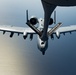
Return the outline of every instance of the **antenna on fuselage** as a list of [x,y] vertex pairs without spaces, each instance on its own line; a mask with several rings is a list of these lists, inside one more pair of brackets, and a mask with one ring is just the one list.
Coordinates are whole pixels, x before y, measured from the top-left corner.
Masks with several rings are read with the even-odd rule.
[[54,11],[54,24],[56,24],[56,11]]
[[26,10],[26,24],[28,21],[28,10]]

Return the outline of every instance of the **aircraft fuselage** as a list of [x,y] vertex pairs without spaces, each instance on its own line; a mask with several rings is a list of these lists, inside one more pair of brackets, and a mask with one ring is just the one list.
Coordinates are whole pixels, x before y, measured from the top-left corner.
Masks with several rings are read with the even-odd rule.
[[37,45],[38,49],[42,52],[43,55],[45,55],[45,51],[47,50],[48,46],[48,40],[46,41],[45,42],[40,39],[39,34],[38,37],[38,41]]

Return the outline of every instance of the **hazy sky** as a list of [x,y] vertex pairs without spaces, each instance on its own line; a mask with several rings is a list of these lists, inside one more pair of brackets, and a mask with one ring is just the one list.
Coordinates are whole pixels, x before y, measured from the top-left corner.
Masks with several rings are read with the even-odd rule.
[[[76,40],[76,34],[74,31],[70,36],[70,33],[66,33],[66,34],[64,37],[62,33],[60,39],[57,39],[55,35],[54,34],[55,39],[53,40],[52,41],[49,37],[49,46],[46,52],[45,56],[44,57],[38,49],[37,46],[37,38],[36,34],[31,42],[29,39],[29,35],[26,41],[25,39],[24,41],[23,36],[24,35],[20,35],[19,38],[16,33],[13,37],[14,38],[11,38],[9,37],[10,33],[6,33],[4,36],[1,31],[0,34],[0,75],[73,75],[71,74],[76,75],[76,43],[75,38]],[[29,12],[29,18],[33,15],[37,16],[38,18],[42,17],[43,19],[43,10],[42,5],[40,0],[32,0],[34,1],[26,0],[0,0],[0,24],[3,25],[5,24],[8,25],[22,26],[26,27],[27,25],[25,24],[26,20],[25,10],[26,11],[28,8]],[[72,25],[76,24],[76,7],[64,8],[66,7],[58,7],[56,8],[57,14],[57,23],[59,22],[63,22],[63,26],[74,24]],[[53,18],[53,15],[52,16]]]

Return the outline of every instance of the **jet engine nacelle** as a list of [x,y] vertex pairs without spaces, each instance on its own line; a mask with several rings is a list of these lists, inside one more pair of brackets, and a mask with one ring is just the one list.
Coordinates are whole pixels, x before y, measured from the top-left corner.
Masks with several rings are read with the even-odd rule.
[[36,17],[32,16],[29,21],[32,25],[36,25],[38,23],[38,19]]
[[54,23],[52,18],[50,18],[49,23],[49,25],[52,25]]
[[49,22],[49,26],[50,25],[54,24],[52,23],[56,24],[56,11],[54,11],[54,19],[52,18],[50,18]]
[[60,36],[60,32],[56,32],[56,36],[59,40]]

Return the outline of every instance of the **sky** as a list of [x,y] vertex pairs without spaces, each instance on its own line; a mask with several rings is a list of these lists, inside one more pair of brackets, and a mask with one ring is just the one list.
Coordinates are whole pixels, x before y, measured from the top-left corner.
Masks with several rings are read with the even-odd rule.
[[[28,37],[25,41],[23,38],[23,35],[17,36],[17,34],[14,34],[13,38],[11,38],[9,37],[10,33],[6,33],[4,36],[1,31],[0,34],[0,75],[73,75],[71,74],[76,75],[76,56],[76,40],[75,42],[76,36],[76,32],[71,33],[73,34],[67,33],[66,32],[65,37],[62,33],[60,36],[60,40],[59,38],[58,40],[54,34],[54,40],[50,39],[50,36],[48,41],[49,45],[45,55],[43,56],[41,52],[38,50],[37,45],[37,38],[36,34],[31,42],[28,35]],[[41,2],[41,0],[32,0],[34,1],[26,0],[0,0],[0,25],[10,25],[26,27],[28,26],[25,24],[26,20],[26,12],[27,8],[29,11],[29,18],[33,15],[34,15],[39,18],[43,18],[44,16],[43,8]],[[55,9],[57,13],[57,23],[60,22],[64,23],[63,24],[62,26],[75,25],[76,23],[76,11],[76,7],[58,7]],[[53,18],[53,13],[52,16]]]

